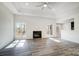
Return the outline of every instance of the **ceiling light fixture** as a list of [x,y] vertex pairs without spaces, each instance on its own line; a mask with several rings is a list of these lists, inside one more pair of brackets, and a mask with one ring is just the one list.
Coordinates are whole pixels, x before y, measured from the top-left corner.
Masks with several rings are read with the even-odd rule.
[[47,4],[44,4],[43,7],[47,7]]
[[48,2],[42,2],[42,4],[38,5],[37,6],[37,7],[41,7],[41,9],[48,8],[48,9],[52,9],[49,4]]

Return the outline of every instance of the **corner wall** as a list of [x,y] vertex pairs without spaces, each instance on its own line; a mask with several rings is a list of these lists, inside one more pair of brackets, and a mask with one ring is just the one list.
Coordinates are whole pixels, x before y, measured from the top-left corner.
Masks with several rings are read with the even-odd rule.
[[6,8],[1,2],[0,4],[0,50],[2,48],[13,40],[13,21],[14,23],[13,18],[13,14],[7,9],[9,8]]

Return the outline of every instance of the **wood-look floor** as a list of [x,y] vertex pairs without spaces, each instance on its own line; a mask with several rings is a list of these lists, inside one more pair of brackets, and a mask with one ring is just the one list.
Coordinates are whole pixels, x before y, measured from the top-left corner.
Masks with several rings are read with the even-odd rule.
[[0,50],[0,56],[78,56],[79,54],[79,44],[67,41],[61,40],[57,41],[55,41],[59,39],[53,38],[51,39],[37,39],[29,40],[25,40],[25,42],[21,42],[22,43],[24,43],[24,45],[20,47],[17,47],[17,46],[20,42],[18,42],[16,46],[15,46],[11,48],[6,48],[2,50]]

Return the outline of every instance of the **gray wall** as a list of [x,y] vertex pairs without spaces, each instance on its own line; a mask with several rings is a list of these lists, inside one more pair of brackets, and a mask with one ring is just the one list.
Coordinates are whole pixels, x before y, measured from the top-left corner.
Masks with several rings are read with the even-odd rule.
[[0,49],[4,47],[6,45],[13,40],[13,14],[11,13],[10,12],[1,2],[0,5]]

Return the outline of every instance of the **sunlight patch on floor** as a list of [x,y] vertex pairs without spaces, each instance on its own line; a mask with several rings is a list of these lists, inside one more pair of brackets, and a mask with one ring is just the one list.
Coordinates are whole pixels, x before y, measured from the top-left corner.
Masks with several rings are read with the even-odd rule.
[[10,44],[10,45],[5,48],[12,48],[17,44]]
[[19,44],[15,47],[23,47],[26,40],[20,40]]
[[27,40],[20,40],[20,43],[23,43]]
[[16,40],[8,46],[7,45],[6,50],[8,48],[12,48],[16,46],[17,47],[23,47],[24,44],[26,40]]
[[15,47],[23,47],[24,43],[20,43]]
[[58,43],[62,42],[61,41],[57,39],[52,38],[48,38]]
[[20,41],[21,40],[15,40],[13,43],[15,42],[16,43]]
[[12,48],[16,46],[19,41],[20,40],[16,40],[8,46],[5,48]]

